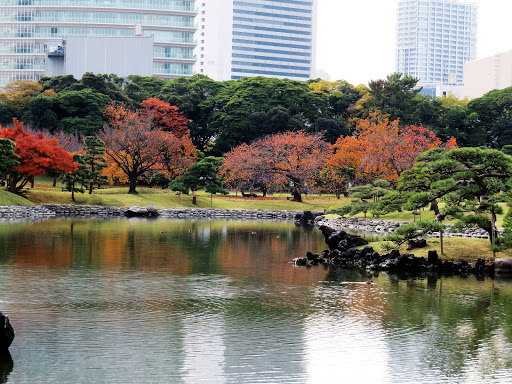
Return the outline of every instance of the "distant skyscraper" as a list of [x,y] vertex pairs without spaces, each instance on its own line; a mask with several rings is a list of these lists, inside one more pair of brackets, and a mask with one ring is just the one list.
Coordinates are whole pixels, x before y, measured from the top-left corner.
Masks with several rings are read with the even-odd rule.
[[285,78],[304,81],[312,77],[315,73],[316,37],[316,0],[202,0],[198,2],[199,7],[197,39],[198,43],[196,72],[207,75],[216,80],[237,79],[250,76],[261,76]]
[[45,45],[47,41],[61,39],[70,36],[117,36],[150,35],[154,36],[153,58],[153,75],[166,79],[193,74],[195,39],[195,0],[0,0],[0,86],[19,79],[27,79],[36,80],[45,75],[46,61]]
[[419,85],[428,88],[434,88],[438,85],[463,85],[463,79],[464,63],[476,59],[477,7],[473,3],[454,0],[400,0],[398,8],[397,39],[397,72],[420,78]]

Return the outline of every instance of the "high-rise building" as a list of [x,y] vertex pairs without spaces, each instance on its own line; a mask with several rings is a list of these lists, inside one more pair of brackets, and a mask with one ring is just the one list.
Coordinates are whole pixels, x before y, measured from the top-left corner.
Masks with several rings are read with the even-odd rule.
[[154,37],[153,56],[153,75],[166,79],[193,74],[195,40],[194,42],[196,8],[194,0],[1,0],[0,5],[0,86],[19,79],[27,79],[36,80],[45,75],[46,61],[45,45],[47,41],[73,36],[122,36],[142,35]]
[[284,78],[305,81],[315,74],[316,36],[316,0],[199,0],[198,4],[197,59],[196,72],[207,75],[216,80],[226,80],[252,76],[262,76]]
[[465,90],[464,95],[472,99],[480,97],[490,91],[496,89],[501,90],[512,86],[512,50],[470,62],[465,64]]
[[398,7],[397,40],[397,72],[413,76],[420,80],[418,85],[428,89],[432,89],[439,85],[463,85],[463,79],[464,63],[476,59],[477,7],[473,3],[462,0],[400,0]]

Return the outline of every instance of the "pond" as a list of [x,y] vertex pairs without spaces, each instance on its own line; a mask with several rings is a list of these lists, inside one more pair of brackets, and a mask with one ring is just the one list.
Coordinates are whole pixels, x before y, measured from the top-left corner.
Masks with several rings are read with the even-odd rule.
[[320,251],[325,248],[320,231],[298,227],[292,223],[121,219],[108,221],[52,220],[33,223],[0,223],[0,310],[8,314],[17,334],[10,349],[13,362],[0,364],[0,383],[322,383],[503,383],[512,381],[512,283],[507,280],[464,278],[404,278],[383,274],[373,277],[374,285],[365,284],[368,278],[359,271],[296,267],[288,263],[294,257],[303,256],[307,250]]

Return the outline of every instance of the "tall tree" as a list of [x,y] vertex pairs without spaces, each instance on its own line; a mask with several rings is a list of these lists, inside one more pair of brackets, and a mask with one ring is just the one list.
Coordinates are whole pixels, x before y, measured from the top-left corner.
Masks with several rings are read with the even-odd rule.
[[312,125],[318,117],[323,116],[326,112],[326,102],[322,97],[309,91],[307,84],[286,79],[282,79],[258,77],[253,77],[229,82],[220,90],[216,96],[205,101],[205,105],[210,106],[213,110],[210,127],[216,132],[215,141],[215,149],[217,153],[225,153],[237,145],[251,142],[261,137],[258,131],[254,132],[250,117],[255,113],[269,111],[274,108],[280,106],[288,110],[291,116],[298,116],[307,125]]
[[166,83],[166,81],[153,76],[149,77],[140,76],[136,75],[130,75],[127,80],[127,84],[125,85],[124,89],[128,97],[137,103],[141,103],[144,100],[153,97],[155,97]]
[[242,192],[256,188],[260,189],[264,197],[266,197],[268,189],[273,183],[274,177],[269,173],[267,173],[266,162],[256,161],[262,157],[258,147],[254,145],[241,144],[226,154],[225,159],[220,168],[220,174],[224,179],[227,185]]
[[158,98],[172,105],[176,105],[188,120],[188,126],[190,130],[190,135],[194,145],[202,152],[207,152],[210,150],[217,132],[211,125],[211,121],[213,117],[213,113],[220,107],[212,101],[226,84],[226,82],[217,82],[203,75],[197,74],[188,78],[180,78],[166,82],[157,95]]
[[177,138],[172,133],[160,130],[154,127],[152,117],[139,111],[132,111],[126,105],[110,104],[105,111],[105,115],[109,123],[101,137],[105,144],[107,157],[120,168],[129,180],[129,193],[136,194],[137,179],[147,172],[152,171],[162,170],[162,164],[166,158],[178,158],[182,152],[178,150],[174,153],[170,153],[172,148],[182,149],[181,141],[188,138],[187,134],[181,138]]
[[499,149],[505,145],[512,145],[512,87],[501,90],[494,90],[479,98],[471,100],[468,104],[468,109],[469,119],[472,126],[470,132],[469,144],[477,146],[484,144],[483,139],[486,139],[485,144],[490,147]]
[[57,115],[59,120],[58,129],[67,133],[79,136],[92,136],[97,134],[102,129],[104,121],[102,115],[102,111],[108,103],[113,101],[108,95],[96,92],[89,89],[85,89],[77,91],[68,91],[57,94],[54,98],[54,105],[53,110]]
[[180,185],[188,189],[192,190],[194,194],[193,199],[193,204],[196,204],[195,191],[205,187],[205,191],[211,194],[221,193],[225,194],[227,193],[223,186],[223,181],[221,177],[219,177],[219,169],[224,159],[219,157],[210,157],[205,158],[194,164],[185,172],[185,174],[175,181],[172,186],[172,189],[181,191]]
[[108,166],[105,157],[105,145],[103,141],[96,137],[90,136],[86,136],[84,142],[84,151],[85,153],[81,158],[88,168],[89,170],[89,186],[88,184],[89,194],[92,194],[94,185],[103,185],[107,184],[107,177],[102,174],[102,170]]
[[371,97],[368,107],[376,109],[389,116],[392,121],[399,119],[405,124],[412,123],[411,115],[412,117],[420,100],[416,97],[422,88],[415,88],[419,80],[411,76],[398,73],[393,73],[386,78],[369,82],[369,93]]
[[176,137],[181,137],[188,131],[187,120],[180,111],[178,107],[171,105],[156,98],[148,98],[141,103],[141,113],[142,113],[151,117],[156,129],[172,132]]
[[[340,167],[350,167],[356,169],[356,181],[363,181],[370,182],[375,179],[382,178],[395,183],[402,172],[414,164],[416,157],[428,149],[441,146],[442,142],[434,133],[423,127],[409,126],[400,129],[399,120],[390,120],[388,116],[373,111],[369,118],[358,120],[356,131],[357,137],[350,137],[340,138],[334,146],[332,154],[327,160],[331,164]],[[446,145],[452,147],[456,144],[454,140],[450,140]]]
[[[313,186],[318,177],[319,171],[323,168],[325,155],[329,147],[320,135],[309,134],[303,131],[289,132],[268,136],[254,142],[242,150],[252,154],[246,157],[247,161],[245,166],[252,170],[246,174],[253,178],[257,178],[266,176],[270,178],[272,184],[287,188],[291,191],[295,201],[302,201],[302,195],[307,189],[308,185]],[[238,150],[236,148],[225,156],[230,162],[238,156],[232,154]],[[237,170],[234,162],[227,166],[232,172]],[[261,175],[254,175],[256,171]]]
[[18,160],[19,156],[15,154],[14,150],[15,146],[14,142],[8,139],[0,138],[0,180],[5,180],[14,167],[20,164]]
[[77,168],[75,171],[65,174],[63,180],[67,188],[72,194],[72,201],[75,201],[75,192],[84,193],[87,186],[91,178],[91,174],[89,169],[85,161],[83,156],[79,154],[73,154],[73,161],[77,163]]
[[28,80],[18,80],[9,84],[8,84],[3,88],[3,92],[0,92],[0,101],[5,104],[18,116],[26,107],[31,98],[41,93],[43,90],[42,86],[36,82]]

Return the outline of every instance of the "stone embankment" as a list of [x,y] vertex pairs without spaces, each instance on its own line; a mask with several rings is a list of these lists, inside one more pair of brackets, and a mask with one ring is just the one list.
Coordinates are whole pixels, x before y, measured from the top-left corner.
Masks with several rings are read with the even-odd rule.
[[295,220],[296,216],[303,212],[295,211],[262,210],[230,209],[232,210],[216,209],[168,209],[158,210],[155,206],[122,208],[115,207],[99,206],[63,205],[48,204],[30,207],[16,206],[0,206],[0,219],[15,220],[40,220],[48,218],[66,217],[83,218],[102,217],[100,218],[119,217],[155,217],[193,219],[219,219],[242,220],[268,220],[291,221]]
[[295,220],[296,215],[303,212],[295,211],[265,210],[233,209],[166,209],[159,211],[160,217],[173,218],[211,219],[209,218],[218,219],[256,220],[268,220],[291,221]]
[[[345,217],[335,218],[326,218],[322,216],[316,217],[315,224],[318,226],[326,226],[338,230],[345,230],[368,233],[373,233],[383,235],[393,233],[400,225],[409,224],[405,222],[400,222],[377,219]],[[450,233],[450,227],[448,226],[444,235],[445,237],[460,238],[465,238],[488,239],[488,234],[485,230],[478,228],[471,228],[462,233],[456,232]],[[439,233],[433,233],[426,237],[438,237]]]

